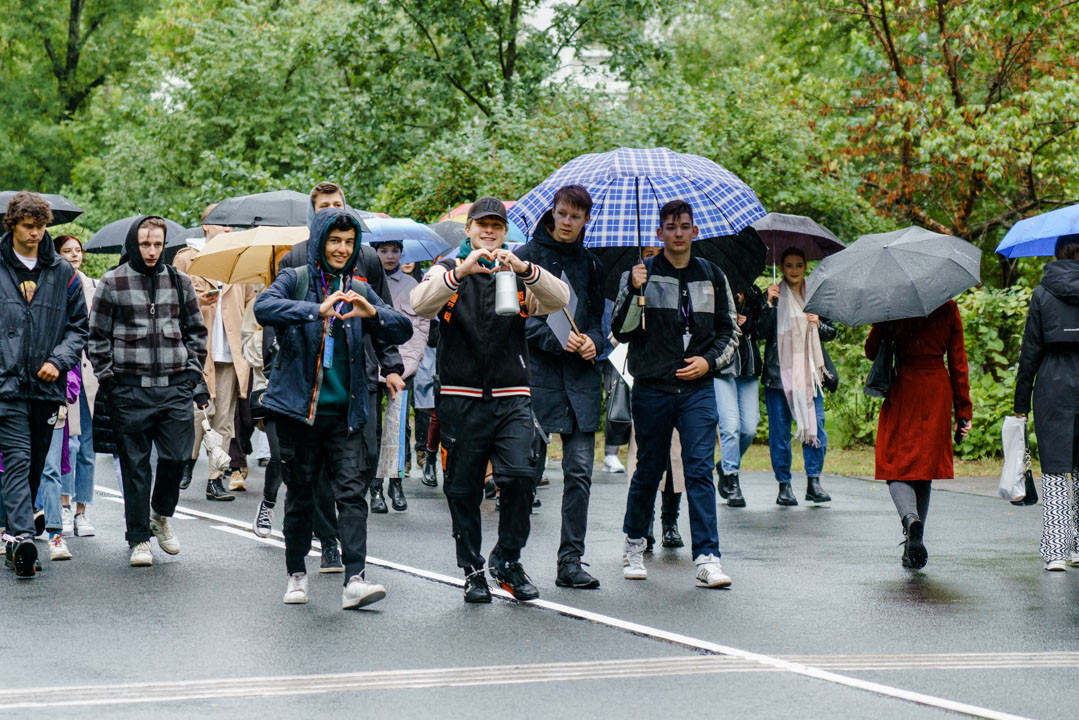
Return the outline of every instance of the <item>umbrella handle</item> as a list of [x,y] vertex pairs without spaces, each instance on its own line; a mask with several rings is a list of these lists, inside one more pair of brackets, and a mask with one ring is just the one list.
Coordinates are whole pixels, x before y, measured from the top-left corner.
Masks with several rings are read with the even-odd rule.
[[637,296],[637,304],[641,309],[641,327],[642,331],[646,330],[645,313],[646,302],[646,298],[643,292],[643,285],[642,288],[642,293]]

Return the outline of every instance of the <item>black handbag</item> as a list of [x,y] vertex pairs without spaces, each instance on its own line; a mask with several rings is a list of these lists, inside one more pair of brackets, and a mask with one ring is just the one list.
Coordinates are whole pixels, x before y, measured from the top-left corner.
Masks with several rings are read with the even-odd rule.
[[865,382],[864,394],[871,397],[885,398],[895,375],[895,341],[887,337],[881,344]]
[[621,377],[617,377],[607,398],[606,419],[608,423],[630,423],[632,419],[630,393],[630,389],[626,383]]
[[826,351],[822,349],[824,361],[824,367],[826,372],[823,378],[822,385],[827,392],[835,393],[839,386],[840,378],[834,363]]

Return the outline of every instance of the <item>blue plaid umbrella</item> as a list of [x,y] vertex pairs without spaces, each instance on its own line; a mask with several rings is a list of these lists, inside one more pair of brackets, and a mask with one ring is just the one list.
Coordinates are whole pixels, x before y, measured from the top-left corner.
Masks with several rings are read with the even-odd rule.
[[732,173],[712,161],[696,155],[676,153],[666,148],[642,149],[621,148],[607,153],[583,155],[567,163],[519,200],[508,212],[509,218],[529,236],[544,213],[552,207],[554,195],[564,185],[579,184],[588,190],[593,200],[592,218],[586,229],[585,245],[592,248],[633,246],[643,244],[656,244],[649,240],[659,226],[659,208],[670,200],[683,199],[691,205],[701,238],[712,238],[734,234],[766,214],[753,190]]

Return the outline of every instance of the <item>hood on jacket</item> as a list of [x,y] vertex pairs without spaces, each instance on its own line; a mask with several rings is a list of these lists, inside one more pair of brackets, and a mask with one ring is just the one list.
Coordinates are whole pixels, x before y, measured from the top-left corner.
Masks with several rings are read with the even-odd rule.
[[1053,296],[1070,305],[1079,305],[1079,260],[1056,260],[1046,265],[1041,283]]
[[[38,246],[38,267],[49,267],[59,262],[63,258],[56,252],[53,239],[46,229]],[[0,238],[0,250],[3,254],[5,259],[10,263],[16,263],[13,245],[13,231],[6,231]]]
[[353,252],[340,274],[354,275],[360,254],[360,247],[362,240],[360,224],[350,213],[345,210],[337,208],[327,208],[314,215],[309,225],[309,239],[307,245],[307,262],[313,271],[320,270],[330,272],[325,260],[324,250],[329,228],[337,219],[343,217],[348,219],[356,234],[356,240]]
[[[316,213],[315,212],[314,207],[309,195],[307,206],[306,218],[308,227],[310,227]],[[341,188],[342,201],[346,209],[348,208],[347,200],[343,188]],[[312,191],[315,189],[312,186]]]
[[584,230],[582,229],[581,237],[572,243],[562,243],[555,239],[548,227],[548,225],[554,226],[553,210],[548,210],[541,217],[533,232],[532,241],[553,249],[557,252],[564,254],[572,254],[579,253],[584,246],[583,241]]
[[159,273],[164,270],[164,252],[158,259],[157,263],[151,268],[146,266],[138,247],[138,228],[147,219],[158,216],[141,215],[133,218],[125,239],[123,255],[131,268],[142,275],[150,275]]

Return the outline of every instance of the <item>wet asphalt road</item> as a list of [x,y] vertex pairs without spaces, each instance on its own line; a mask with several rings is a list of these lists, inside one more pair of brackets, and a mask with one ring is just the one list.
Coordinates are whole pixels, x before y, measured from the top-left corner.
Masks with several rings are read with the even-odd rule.
[[[1015,508],[1002,500],[951,492],[935,492],[927,525],[928,568],[917,573],[899,567],[900,526],[884,484],[826,476],[824,484],[835,500],[825,508],[780,508],[774,504],[775,483],[763,472],[744,475],[747,509],[719,508],[723,568],[734,580],[731,590],[698,590],[688,547],[646,555],[650,579],[635,584],[621,579],[621,523],[627,478],[596,471],[586,558],[603,587],[594,591],[570,591],[554,586],[561,484],[553,465],[522,561],[545,600],[604,615],[599,623],[498,599],[491,606],[465,606],[458,587],[372,564],[368,577],[387,586],[388,599],[360,612],[340,610],[341,575],[318,575],[318,559],[309,559],[311,603],[285,607],[283,550],[227,523],[184,514],[174,522],[184,551],[173,558],[156,549],[153,569],[130,569],[111,461],[98,463],[98,498],[91,512],[98,536],[70,540],[74,560],[50,564],[31,582],[6,575],[0,641],[4,664],[0,709],[7,719],[71,712],[80,717],[296,717],[467,717],[494,712],[521,718],[685,716],[940,718],[953,712],[729,657],[712,666],[700,646],[677,644],[623,628],[629,622],[744,651],[787,658],[849,677],[1029,718],[1079,717],[1079,568],[1063,574],[1045,574],[1038,553],[1041,508]],[[406,480],[409,510],[370,518],[370,557],[458,578],[443,493]],[[263,471],[253,468],[248,491],[231,504],[206,502],[198,479],[181,497],[181,507],[247,524],[253,518]],[[497,517],[490,500],[484,503],[485,549],[492,543]],[[685,503],[679,528],[689,542]],[[607,661],[624,661],[614,673]],[[204,460],[195,473],[205,479]]]

